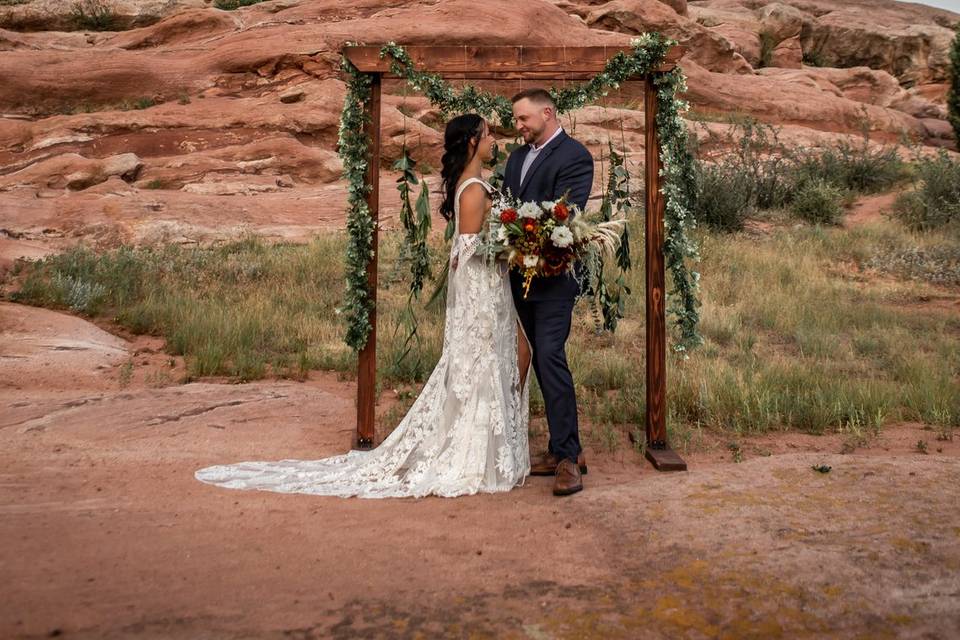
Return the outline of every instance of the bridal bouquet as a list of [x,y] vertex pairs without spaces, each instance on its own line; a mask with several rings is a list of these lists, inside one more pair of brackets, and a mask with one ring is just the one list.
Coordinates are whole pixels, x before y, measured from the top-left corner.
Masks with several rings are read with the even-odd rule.
[[528,293],[534,277],[541,276],[556,276],[567,272],[574,273],[574,262],[592,251],[599,251],[612,256],[619,245],[621,232],[627,221],[621,219],[592,224],[583,219],[577,206],[568,202],[566,195],[554,201],[532,202],[518,202],[508,193],[495,196],[486,230],[486,252],[491,257],[505,257],[509,266],[523,273],[524,298]]

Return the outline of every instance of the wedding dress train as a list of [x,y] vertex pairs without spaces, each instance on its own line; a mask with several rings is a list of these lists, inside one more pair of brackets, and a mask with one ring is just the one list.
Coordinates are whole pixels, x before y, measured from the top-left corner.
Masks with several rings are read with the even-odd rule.
[[451,247],[442,353],[422,391],[398,426],[377,448],[315,460],[252,461],[206,467],[195,472],[196,479],[227,488],[370,498],[437,495],[447,497],[484,492],[506,491],[522,483],[530,470],[528,443],[528,383],[520,387],[517,352],[518,320],[504,263],[491,267],[477,252],[481,240],[478,234],[459,234],[459,198],[465,186],[478,181],[490,192],[492,186],[474,177],[462,183],[455,196],[455,236]]

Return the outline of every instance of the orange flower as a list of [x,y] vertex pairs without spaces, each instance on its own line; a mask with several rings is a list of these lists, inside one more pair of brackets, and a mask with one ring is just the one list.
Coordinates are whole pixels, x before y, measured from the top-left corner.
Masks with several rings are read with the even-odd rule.
[[536,222],[531,219],[527,219],[523,224],[523,228],[525,232],[531,233],[536,230]]

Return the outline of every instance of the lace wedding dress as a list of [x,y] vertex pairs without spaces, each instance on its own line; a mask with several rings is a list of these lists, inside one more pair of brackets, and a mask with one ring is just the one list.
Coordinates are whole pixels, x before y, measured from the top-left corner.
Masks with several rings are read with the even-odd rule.
[[370,498],[437,495],[448,497],[485,492],[505,491],[522,484],[530,469],[528,442],[528,386],[520,388],[517,353],[518,321],[504,264],[490,265],[477,252],[481,240],[478,234],[459,234],[459,198],[466,185],[479,181],[489,192],[493,187],[475,177],[465,180],[455,194],[455,237],[451,248],[442,354],[416,401],[394,431],[375,450],[351,452],[318,460],[251,461],[203,468],[194,473],[198,480],[228,488],[267,490],[275,492]]

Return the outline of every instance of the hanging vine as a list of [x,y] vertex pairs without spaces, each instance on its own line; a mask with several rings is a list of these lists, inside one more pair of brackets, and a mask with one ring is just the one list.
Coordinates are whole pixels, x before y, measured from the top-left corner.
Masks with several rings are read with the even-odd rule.
[[[613,288],[609,288],[602,277],[606,266],[603,256],[598,255],[586,264],[588,285],[584,295],[590,299],[596,331],[615,331],[619,321],[624,317],[625,299],[631,292],[626,281],[626,273],[631,267],[628,227],[625,224],[620,240],[620,244],[615,255],[618,272]],[[627,218],[632,206],[629,190],[629,174],[626,168],[624,156],[616,151],[611,141],[608,140],[608,158],[610,164],[600,209],[601,219],[608,221],[615,217]],[[601,151],[601,165],[603,160]]]
[[[602,71],[587,82],[551,91],[559,113],[573,111],[597,100],[633,76],[652,75],[658,107],[656,122],[660,140],[662,190],[666,201],[664,255],[672,282],[670,310],[679,333],[672,348],[682,352],[701,343],[697,294],[699,274],[687,265],[699,259],[696,245],[690,235],[695,225],[692,213],[694,186],[693,159],[687,146],[686,128],[681,116],[689,104],[676,96],[686,90],[685,76],[678,65],[666,72],[655,71],[676,41],[657,33],[644,33],[632,41],[633,49],[630,53],[619,52],[610,58]],[[365,202],[367,190],[365,179],[368,140],[363,131],[364,118],[362,106],[370,97],[370,77],[360,73],[344,56],[341,67],[349,78],[340,129],[340,152],[348,184],[348,207],[347,294],[341,312],[347,316],[347,343],[356,350],[362,349],[369,335],[371,300],[365,269],[370,259],[373,223]],[[504,128],[512,126],[512,104],[508,98],[467,85],[458,91],[438,74],[418,70],[404,48],[392,42],[381,47],[380,58],[390,57],[391,73],[405,79],[416,90],[422,92],[444,115],[473,112],[489,119],[495,117]],[[630,268],[629,248],[617,255],[618,266],[622,271]],[[622,316],[622,302],[618,302],[619,312]]]
[[[418,300],[426,280],[431,277],[428,240],[431,223],[428,185],[422,177],[418,179],[415,172],[416,162],[409,154],[405,142],[401,150],[401,156],[393,165],[394,170],[400,172],[397,184],[401,202],[400,219],[405,235],[405,241],[401,248],[399,262],[410,261],[411,286],[406,305],[399,318],[398,328],[406,328],[407,334],[400,351],[393,362],[397,368],[413,352],[418,356],[412,366],[417,372],[422,369],[419,347],[421,343],[414,304]],[[412,187],[419,184],[421,188],[415,205],[411,205]]]
[[[405,235],[405,243],[402,248],[402,258],[410,261],[411,285],[411,298],[418,298],[425,282],[431,275],[428,240],[431,223],[428,186],[425,180],[417,178],[415,171],[416,161],[411,158],[404,144],[401,150],[401,156],[394,164],[393,169],[401,173],[397,181],[397,188],[400,194],[400,219]],[[411,205],[411,197],[412,187],[419,184],[421,188],[415,205]]]

